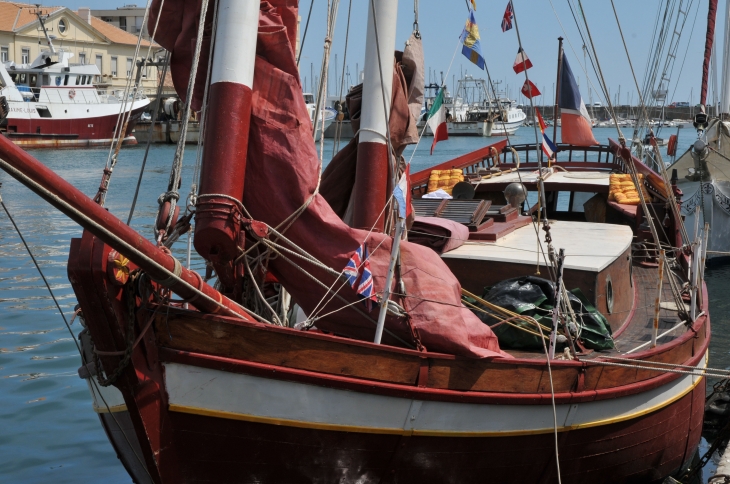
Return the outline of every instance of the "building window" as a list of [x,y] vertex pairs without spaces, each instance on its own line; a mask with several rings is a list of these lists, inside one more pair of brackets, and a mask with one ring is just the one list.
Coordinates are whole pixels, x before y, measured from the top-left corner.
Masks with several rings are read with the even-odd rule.
[[97,54],[95,57],[95,61],[96,67],[98,68],[100,75],[102,72],[102,61],[103,57],[101,54]]
[[132,64],[133,66],[132,60],[131,58],[127,58],[126,61],[126,75],[128,78],[131,77],[132,73]]
[[79,56],[79,63],[83,65],[87,64],[86,63],[86,54],[84,53],[80,53]]
[[67,30],[67,24],[65,19],[60,19],[58,25],[58,30],[60,34],[65,34]]
[[21,52],[21,64],[29,64],[30,50],[29,48],[23,48]]
[[9,61],[9,48],[7,47],[0,47],[0,62],[4,63]]
[[119,20],[119,28],[122,30],[127,31],[127,18],[125,17],[120,17]]
[[117,77],[117,57],[111,57],[111,76],[113,77]]

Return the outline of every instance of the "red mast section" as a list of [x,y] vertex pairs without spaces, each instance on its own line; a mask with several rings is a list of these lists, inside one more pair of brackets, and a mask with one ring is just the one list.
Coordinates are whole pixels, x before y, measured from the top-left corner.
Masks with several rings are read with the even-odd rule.
[[702,80],[700,98],[700,104],[704,107],[706,104],[708,85],[710,62],[714,40],[715,26],[717,10],[717,0],[709,0],[709,4],[707,22],[707,28],[705,46],[703,65]]

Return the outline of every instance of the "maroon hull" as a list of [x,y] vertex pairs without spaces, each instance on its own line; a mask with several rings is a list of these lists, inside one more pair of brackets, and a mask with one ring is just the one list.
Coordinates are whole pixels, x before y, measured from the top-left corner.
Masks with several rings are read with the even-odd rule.
[[[353,482],[364,483],[465,483],[480,482],[521,483],[556,482],[553,434],[545,434],[494,438],[452,438],[387,435],[315,430],[169,412],[180,464],[187,482],[246,483],[262,482],[311,483]],[[704,379],[693,391],[665,408],[633,420],[559,434],[561,476],[564,483],[649,483],[675,472],[692,457],[699,443],[703,415],[705,386]],[[115,435],[117,449],[127,446],[120,435]]]
[[[179,460],[188,483],[216,482],[329,483],[333,482],[442,484],[446,482],[465,483],[479,482],[522,483],[556,482],[553,434],[479,438],[453,438],[387,435],[316,430],[169,412],[169,421],[175,429],[174,436]],[[561,476],[564,483],[638,483],[661,482],[662,477],[676,472],[691,459],[699,444],[704,408],[705,384],[704,379],[688,394],[664,408],[633,420],[559,434]],[[133,429],[127,428],[125,437],[118,432],[108,435],[125,465],[137,482],[148,482],[149,478],[136,461],[129,448],[127,440],[138,446]],[[128,413],[119,411],[117,420],[128,421]]]
[[[5,135],[15,143],[25,148],[48,147],[82,147],[108,143],[114,135],[118,114],[98,117],[70,119],[54,119],[50,118],[30,119],[8,118]],[[146,108],[145,106],[133,110],[125,135],[125,144],[136,144],[136,139],[130,134]]]

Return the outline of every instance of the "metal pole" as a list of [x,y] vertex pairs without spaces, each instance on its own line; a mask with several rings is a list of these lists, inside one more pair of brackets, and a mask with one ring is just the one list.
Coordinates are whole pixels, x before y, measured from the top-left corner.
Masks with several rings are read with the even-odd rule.
[[664,275],[665,253],[665,249],[660,250],[658,272],[657,295],[655,301],[653,329],[651,344],[652,348],[656,347],[659,324],[659,318],[661,306],[661,302],[662,288]]
[[549,346],[549,358],[554,360],[555,352],[556,341],[560,319],[560,308],[562,291],[563,277],[564,254],[565,252],[563,248],[559,249],[558,262],[557,279],[555,287],[555,298],[552,319],[553,326]]
[[403,232],[405,228],[405,219],[399,217],[397,222],[396,227],[388,270],[383,293],[383,297],[380,303],[380,310],[374,340],[374,344],[380,344],[384,328],[385,319],[387,315],[387,306],[391,293],[391,287],[394,275],[396,263],[398,259],[400,243]]

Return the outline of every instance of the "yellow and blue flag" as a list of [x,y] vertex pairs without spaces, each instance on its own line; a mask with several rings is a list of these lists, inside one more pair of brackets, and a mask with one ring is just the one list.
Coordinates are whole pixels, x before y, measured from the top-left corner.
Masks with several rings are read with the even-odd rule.
[[463,43],[462,54],[481,69],[485,69],[485,61],[481,51],[479,31],[475,19],[474,10],[470,8],[469,16],[467,20],[463,31],[460,37],[460,41]]

